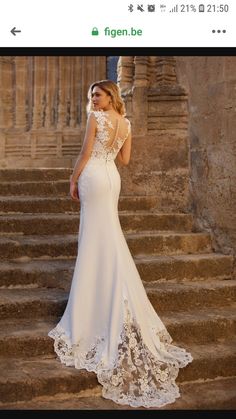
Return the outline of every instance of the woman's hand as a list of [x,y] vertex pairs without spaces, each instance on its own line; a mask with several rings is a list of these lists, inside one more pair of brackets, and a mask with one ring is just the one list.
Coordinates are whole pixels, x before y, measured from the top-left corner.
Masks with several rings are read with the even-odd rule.
[[79,201],[78,189],[77,184],[76,182],[72,181],[70,181],[70,194],[72,199],[76,201]]

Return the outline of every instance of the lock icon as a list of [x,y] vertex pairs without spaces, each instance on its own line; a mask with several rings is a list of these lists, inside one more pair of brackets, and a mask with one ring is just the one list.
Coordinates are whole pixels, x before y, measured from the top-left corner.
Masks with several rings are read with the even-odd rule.
[[95,36],[99,35],[99,31],[98,31],[97,27],[94,27],[92,30],[92,35]]

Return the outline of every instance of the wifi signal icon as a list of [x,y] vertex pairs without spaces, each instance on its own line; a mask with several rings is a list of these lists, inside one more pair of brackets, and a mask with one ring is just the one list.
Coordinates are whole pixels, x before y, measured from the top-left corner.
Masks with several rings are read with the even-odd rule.
[[172,12],[178,12],[178,5],[176,5],[169,11]]

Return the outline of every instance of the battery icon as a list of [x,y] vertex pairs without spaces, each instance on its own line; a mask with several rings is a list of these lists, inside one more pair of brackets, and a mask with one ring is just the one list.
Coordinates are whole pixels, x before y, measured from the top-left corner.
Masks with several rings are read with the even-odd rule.
[[205,7],[204,4],[200,4],[199,7],[199,12],[204,12]]

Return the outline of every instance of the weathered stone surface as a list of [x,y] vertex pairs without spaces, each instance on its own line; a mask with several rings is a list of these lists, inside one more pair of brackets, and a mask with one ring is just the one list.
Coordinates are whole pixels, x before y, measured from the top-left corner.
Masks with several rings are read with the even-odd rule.
[[[54,214],[42,213],[44,214],[12,214],[0,216],[0,231],[6,233],[22,233],[26,235],[31,235],[35,234],[40,235],[55,234],[69,234],[78,233],[79,229],[79,223],[80,219],[79,214],[73,214],[67,215],[62,213]],[[173,230],[189,230],[192,225],[192,219],[191,214],[168,214],[153,212],[148,213],[144,211],[125,211],[119,213],[119,217],[122,228],[127,232],[133,232],[138,231],[141,227],[144,231]]]
[[220,279],[230,279],[232,275],[233,265],[233,257],[229,255],[225,255],[214,253],[208,253],[210,254],[182,255],[160,256],[144,256],[136,257],[136,264],[142,279],[146,281],[156,281],[169,279],[178,281],[189,280],[197,280],[212,279],[216,278]]
[[8,360],[4,359],[0,361],[2,372],[4,369],[4,374],[1,375],[0,382],[0,400],[3,402],[21,400],[29,400],[36,396],[43,395],[51,395],[65,391],[71,393],[86,389],[95,387],[97,384],[96,374],[90,373],[84,370],[79,372],[78,370],[61,365],[57,360],[48,357],[48,358],[29,359],[24,361],[20,359],[15,360],[11,359]]
[[[175,310],[180,311],[187,311],[195,308],[214,307],[219,307],[221,304],[226,306],[228,301],[231,311],[231,306],[235,299],[236,291],[236,286],[234,280],[223,282],[215,279],[214,281],[206,281],[198,283],[191,282],[177,283],[173,282],[153,284],[149,285],[145,283],[146,290],[152,302],[160,312],[166,312]],[[0,307],[1,315],[6,318],[16,315],[24,319],[24,310],[26,309],[31,312],[31,316],[52,315],[60,315],[68,296],[68,288],[66,291],[55,288],[50,289],[46,288],[29,287],[20,289],[18,288],[1,289]],[[43,311],[45,305],[50,305],[46,312]]]
[[61,315],[65,307],[68,297],[66,292],[57,288],[49,290],[45,288],[43,289],[21,289],[1,290],[0,305],[0,316],[2,319],[11,318],[26,318],[30,316],[30,318],[38,318]]
[[[160,284],[146,287],[147,294],[155,310],[160,313],[163,321],[174,339],[179,342],[204,343],[220,339],[231,339],[236,329],[235,299],[236,291],[236,282],[232,280],[225,284],[220,281],[207,281],[199,284],[189,283],[180,284],[176,283]],[[1,291],[0,308],[1,319],[6,319],[1,323],[0,340],[0,355],[21,356],[26,352],[30,356],[35,356],[38,352],[47,353],[47,345],[43,346],[48,332],[53,324],[53,320],[47,321],[52,317],[60,317],[64,311],[67,300],[68,292],[51,289],[29,288],[21,289],[6,289]],[[42,345],[34,345],[32,341],[38,342]],[[9,350],[12,345],[13,351]]]
[[[180,169],[188,169],[188,138],[184,130],[161,130],[154,134],[149,136],[147,144],[146,144],[142,154],[141,159],[143,163],[143,167],[145,170],[145,165],[149,167],[153,171],[160,171],[166,172],[169,170],[176,171]],[[150,155],[152,155],[152,159],[150,161]]]
[[45,320],[33,319],[25,318],[16,320],[12,318],[10,319],[5,319],[4,321],[0,321],[1,325],[0,340],[1,344],[0,355],[1,358],[18,358],[20,359],[29,357],[50,356],[55,357],[55,354],[53,344],[53,340],[47,336],[48,332],[52,329],[55,324],[55,319],[51,320],[49,319]]
[[29,168],[25,169],[21,168],[4,169],[0,169],[0,182],[25,182],[30,181],[41,182],[50,181],[65,180],[69,181],[69,178],[72,172],[71,168],[62,167],[64,168]]
[[[7,196],[1,197],[0,208],[0,213],[34,213],[34,214],[43,212],[50,213],[54,213],[79,212],[80,208],[80,202],[75,202],[68,196],[61,197],[41,196],[32,196],[19,195],[15,196]],[[158,198],[155,196],[134,197],[130,196],[122,196],[119,201],[119,210],[124,211],[146,210],[150,211],[158,206]]]
[[[214,308],[205,309],[203,308],[200,313],[193,308],[192,312],[184,313],[176,313],[176,317],[174,321],[170,315],[164,316],[163,318],[170,334],[181,347],[181,342],[184,342],[184,345],[200,344],[207,345],[211,342],[223,342],[231,344],[232,337],[235,337],[236,324],[235,309],[235,305],[217,307],[217,303]],[[231,345],[232,350],[232,354],[236,354],[235,343]],[[158,304],[156,304],[154,308],[158,309]]]
[[70,285],[75,263],[75,258],[61,259],[55,258],[33,260],[24,256],[24,257],[16,259],[16,261],[11,260],[7,262],[0,262],[1,280],[1,287],[7,287],[11,288],[16,287],[24,287],[30,286],[51,288],[56,286],[56,287],[64,289]]
[[[222,317],[222,313],[227,312],[226,307],[228,303],[230,313],[234,314],[234,308],[233,303],[236,302],[236,281],[234,280],[224,281],[215,279],[196,282],[192,281],[187,281],[180,283],[170,281],[166,283],[145,284],[146,290],[151,301],[157,312],[166,313],[168,318],[168,312],[177,311],[183,311],[187,321],[189,319],[193,320],[195,316],[197,309],[200,309],[200,317],[204,318],[202,311],[207,307],[211,307],[211,309],[204,319],[211,318],[217,319],[218,315]],[[221,311],[221,305],[223,308]]]
[[[160,207],[165,208],[170,208],[185,212],[188,212],[190,196],[189,193],[189,170],[187,160],[187,151],[185,150],[186,136],[182,139],[179,152],[174,145],[172,152],[169,144],[169,150],[167,145],[159,145],[158,138],[156,139],[157,143],[153,148],[152,145],[154,142],[152,136],[150,145],[145,149],[144,144],[145,138],[141,137],[135,138],[135,148],[133,152],[132,159],[128,166],[118,168],[122,179],[121,193],[125,195],[135,194],[140,195],[146,194],[149,195],[156,195],[160,201]],[[176,160],[173,168],[170,168],[171,160],[174,160],[174,154],[176,154]],[[150,162],[150,155],[154,156]],[[164,144],[164,137],[161,138]]]
[[[235,398],[236,380],[234,376],[229,378],[220,378],[204,380],[187,383],[179,383],[180,393],[181,397],[173,403],[158,409],[161,410],[231,410],[236,408],[236,396]],[[133,408],[127,405],[119,405],[109,400],[103,398],[101,394],[101,387],[100,385],[90,390],[85,390],[76,394],[62,393],[51,396],[41,396],[27,402],[8,403],[0,404],[2,410],[10,409],[17,410],[26,410],[30,409],[43,410],[120,410],[147,410],[143,407],[137,408]],[[149,408],[148,410],[158,410],[155,408]]]
[[[25,361],[18,359],[0,360],[0,366],[2,373],[0,379],[0,400],[5,403],[14,401],[29,400],[35,397],[43,395],[51,395],[62,392],[76,393],[81,390],[89,388],[94,388],[97,384],[96,374],[83,371],[79,371],[74,368],[70,368],[63,365],[57,360],[50,358],[38,358]],[[185,368],[181,369],[178,376],[178,382],[191,381],[204,378],[211,378],[233,376],[236,374],[235,352],[233,354],[233,341],[231,346],[222,343],[203,345],[191,345],[191,352],[195,360]]]
[[55,197],[65,196],[69,196],[69,184],[68,180],[62,180],[58,181],[50,181],[40,182],[34,181],[22,182],[18,181],[12,182],[0,182],[0,194],[5,196],[22,195],[31,195],[35,196],[37,194],[38,196],[47,195],[52,195]]
[[[206,253],[211,251],[211,238],[209,234],[203,233],[190,233],[184,232],[180,233],[174,232],[146,232],[142,233],[126,233],[125,236],[127,243],[133,256],[146,253],[151,254],[168,254],[201,253]],[[0,238],[0,259],[7,259],[21,257],[39,258],[44,256],[59,257],[76,257],[78,249],[78,234],[74,235],[54,235],[48,238],[47,236],[32,236],[28,235],[8,236]]]
[[[188,280],[224,279],[230,279],[233,267],[233,256],[210,253],[209,254],[169,256],[138,256],[134,257],[135,263],[141,277],[147,283],[173,280],[182,282]],[[45,257],[32,260],[28,257],[24,256],[8,262],[1,262],[0,266],[1,272],[1,286],[6,287],[13,287],[31,285],[36,285],[46,287],[51,287],[68,288],[72,278],[75,262],[75,258],[68,257],[68,259]]]
[[[188,195],[188,174],[185,168],[177,173],[170,172],[165,174],[155,171],[152,172],[152,182],[149,184],[150,176],[150,172],[141,171],[140,173],[138,170],[132,178],[127,170],[122,175],[122,180],[126,179],[124,188],[122,185],[122,195],[129,196],[135,191],[136,196],[143,196],[145,191],[147,195],[156,197],[156,203],[155,207],[161,211],[163,210],[167,212],[187,212],[189,196]],[[55,197],[53,198],[69,197],[69,180],[41,181],[26,181],[22,183],[17,181],[12,182],[6,181],[0,182],[0,194],[8,197],[16,195],[19,196],[45,196],[50,195]],[[121,168],[121,171],[126,170]]]
[[[222,57],[210,57],[176,57],[176,70],[179,83],[185,87],[189,95],[189,134],[190,150],[192,210],[200,227],[212,232],[214,247],[217,251],[235,255],[236,243],[236,217],[235,213],[236,203],[236,151],[235,132],[236,126],[235,109],[236,91],[235,87],[236,79],[236,57],[232,56]],[[236,270],[233,275],[236,277]]]

